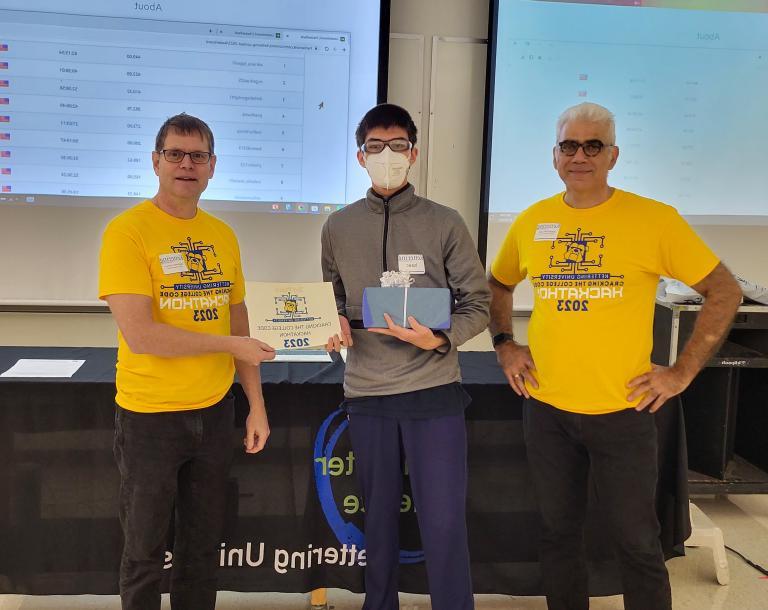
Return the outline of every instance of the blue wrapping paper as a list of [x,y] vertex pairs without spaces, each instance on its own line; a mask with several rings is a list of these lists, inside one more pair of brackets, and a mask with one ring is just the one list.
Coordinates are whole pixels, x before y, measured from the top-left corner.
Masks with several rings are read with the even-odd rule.
[[[411,328],[406,318],[411,315],[421,324],[433,329],[450,329],[451,301],[451,294],[449,288],[436,288],[366,287],[363,293],[363,325],[367,328],[387,328],[383,313],[389,314],[395,324]],[[406,309],[404,317],[404,306]]]

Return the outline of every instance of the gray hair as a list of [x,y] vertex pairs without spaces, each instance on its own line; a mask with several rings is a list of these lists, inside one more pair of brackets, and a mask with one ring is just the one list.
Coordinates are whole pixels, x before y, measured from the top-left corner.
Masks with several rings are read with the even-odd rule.
[[615,118],[612,112],[606,108],[597,104],[589,102],[582,103],[568,108],[559,116],[556,126],[556,143],[559,138],[563,126],[570,121],[580,121],[603,124],[608,128],[609,136],[609,140],[606,144],[615,144]]

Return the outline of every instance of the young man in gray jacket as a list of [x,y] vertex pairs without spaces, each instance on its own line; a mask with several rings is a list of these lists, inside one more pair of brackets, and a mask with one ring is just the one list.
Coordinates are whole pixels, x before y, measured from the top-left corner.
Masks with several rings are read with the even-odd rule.
[[[470,400],[460,384],[457,347],[482,331],[487,323],[490,295],[476,248],[458,212],[416,195],[406,176],[417,155],[415,125],[406,110],[391,104],[380,104],[365,114],[356,132],[358,161],[370,176],[373,185],[364,198],[330,215],[322,230],[322,264],[324,280],[333,282],[342,333],[329,339],[328,349],[349,348],[344,381],[345,401],[358,478],[364,498],[367,565],[365,575],[366,596],[363,610],[398,610],[399,515],[402,490],[402,460],[407,460],[427,569],[433,610],[470,610],[474,609],[466,527],[466,437],[464,411]],[[377,287],[384,271],[411,271],[415,287],[446,287],[452,291],[451,329],[434,332],[409,316],[409,328],[395,325],[387,316],[388,328],[366,329],[362,328],[362,296],[364,287]]]

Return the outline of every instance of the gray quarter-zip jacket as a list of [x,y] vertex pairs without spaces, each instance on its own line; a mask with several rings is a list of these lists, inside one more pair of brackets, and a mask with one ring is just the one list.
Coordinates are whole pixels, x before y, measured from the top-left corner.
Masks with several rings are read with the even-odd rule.
[[[323,280],[332,282],[338,311],[349,319],[353,326],[353,346],[347,353],[344,388],[346,398],[389,395],[429,388],[460,381],[457,347],[485,329],[489,318],[490,293],[476,248],[462,219],[457,211],[415,195],[412,185],[385,201],[370,188],[366,197],[330,215],[321,231]],[[359,328],[362,317],[362,296],[364,287],[380,287],[380,277],[385,270],[398,270],[398,255],[423,255],[426,273],[413,275],[413,287],[450,287],[454,302],[450,329],[441,331],[449,342],[436,350],[424,350],[396,338],[369,332]]]

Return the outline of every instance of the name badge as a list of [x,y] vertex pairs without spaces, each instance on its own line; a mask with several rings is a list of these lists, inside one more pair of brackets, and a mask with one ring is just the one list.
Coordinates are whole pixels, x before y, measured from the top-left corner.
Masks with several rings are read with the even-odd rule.
[[419,254],[400,254],[398,257],[398,270],[401,272],[407,272],[413,274],[425,274],[425,264],[423,255]]
[[184,272],[188,271],[183,255],[180,253],[171,253],[169,254],[160,254],[159,257],[160,263],[165,275]]
[[559,223],[539,223],[534,236],[534,241],[552,241],[557,239],[559,233],[560,225]]

